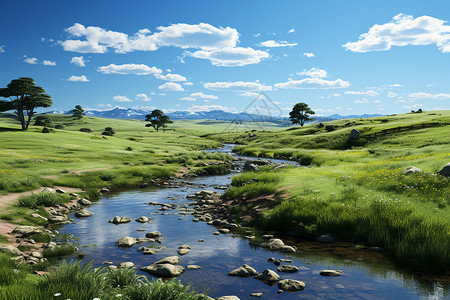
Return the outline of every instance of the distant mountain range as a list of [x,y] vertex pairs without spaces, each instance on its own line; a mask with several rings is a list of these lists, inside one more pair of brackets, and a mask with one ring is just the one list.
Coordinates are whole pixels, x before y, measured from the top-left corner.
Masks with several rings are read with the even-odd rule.
[[[219,110],[213,110],[209,111],[192,112],[186,111],[177,111],[167,114],[172,120],[195,120],[206,119],[228,121],[244,121],[248,122],[254,121],[258,122],[269,121],[277,123],[288,123],[289,119],[286,117],[274,117],[244,113],[245,112],[237,113],[232,113]],[[150,114],[151,109],[143,109],[121,108],[116,107],[110,110],[88,110],[85,112],[87,116],[120,119],[145,119],[145,115]],[[329,116],[313,116],[313,123],[330,121],[339,119],[362,118],[367,118],[381,116],[383,116],[378,114],[351,115],[345,116],[336,114]],[[51,114],[71,114],[70,112],[56,111],[45,112]]]

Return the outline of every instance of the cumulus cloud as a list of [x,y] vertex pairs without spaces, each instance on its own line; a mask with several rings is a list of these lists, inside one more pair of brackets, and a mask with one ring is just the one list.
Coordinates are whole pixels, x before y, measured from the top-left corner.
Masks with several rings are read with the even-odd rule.
[[24,61],[25,63],[32,64],[37,64],[37,58],[33,57],[31,58],[25,58]]
[[364,99],[354,101],[354,103],[359,104],[364,104],[368,103],[368,100],[366,98],[362,98]]
[[246,92],[238,94],[240,95],[240,96],[251,97],[255,98],[259,96],[260,95],[259,93],[251,92]]
[[403,87],[403,85],[399,84],[392,84],[388,85],[388,87]]
[[49,66],[56,66],[56,62],[55,61],[45,60],[41,63],[44,65]]
[[388,92],[388,97],[393,98],[397,96],[399,95],[393,92]]
[[196,101],[197,99],[193,97],[185,96],[187,97],[183,97],[179,99],[181,100],[184,101]]
[[269,40],[262,42],[257,46],[270,48],[277,47],[292,47],[298,45],[297,43],[289,43],[286,41],[279,41],[279,42],[272,40]]
[[158,86],[158,89],[166,91],[184,91],[183,87],[179,84],[174,82],[167,82],[162,85]]
[[290,80],[284,83],[278,83],[273,86],[281,89],[323,89],[342,88],[346,88],[350,86],[350,83],[341,79],[333,80],[335,81],[318,78],[307,78],[299,80]]
[[187,111],[194,112],[206,111],[217,110],[221,110],[227,112],[237,112],[237,109],[233,107],[229,107],[218,105],[205,105],[201,106],[197,105],[193,105],[187,109]]
[[289,30],[288,33],[294,33],[295,31],[295,29],[293,28]]
[[231,28],[215,27],[206,23],[195,24],[193,25],[181,23],[175,24],[165,27],[163,26],[157,27],[158,32],[152,33],[147,29],[142,29],[130,37],[124,33],[107,30],[99,27],[91,26],[86,27],[80,23],[76,23],[72,26],[64,30],[74,39],[70,39],[60,42],[64,50],[82,53],[105,53],[111,48],[117,53],[125,53],[138,50],[141,51],[154,51],[163,46],[169,46],[178,47],[184,49],[193,48],[205,50],[210,50],[231,47],[235,47],[239,38],[239,34],[236,29]]
[[176,74],[168,73],[167,75],[155,74],[154,76],[159,79],[167,81],[175,81],[179,82],[183,81],[187,81],[186,77],[182,76],[178,74]]
[[392,46],[423,45],[436,45],[442,53],[446,53],[450,52],[450,26],[446,25],[446,21],[428,16],[423,16],[415,18],[412,15],[398,14],[389,22],[381,25],[377,24],[371,27],[367,33],[360,35],[359,40],[355,42],[349,42],[342,46],[353,52],[360,52],[383,51],[390,50]]
[[102,66],[97,69],[97,71],[103,74],[130,74],[141,75],[158,74],[162,72],[162,70],[155,67],[150,67],[144,64],[127,64],[119,65],[111,64],[107,66]]
[[379,94],[379,93],[373,90],[368,90],[364,91],[346,91],[345,94],[353,95],[357,95],[374,96],[378,96]]
[[151,98],[147,95],[143,93],[139,94],[136,95],[136,100],[139,101],[151,101]]
[[183,82],[184,85],[188,86],[192,86],[194,84],[191,82]]
[[72,57],[71,62],[69,62],[77,66],[81,67],[85,67],[85,62],[87,61],[85,61],[83,56],[78,56],[80,57]]
[[4,48],[5,46],[4,45],[0,45],[0,53],[4,53],[5,52]]
[[442,93],[434,94],[422,92],[418,92],[416,93],[412,93],[408,95],[409,98],[416,99],[436,99],[440,100],[445,99],[450,99],[450,94],[446,93]]
[[112,98],[114,100],[112,101],[119,102],[133,102],[133,101],[125,96],[117,95]]
[[89,82],[89,81],[86,77],[85,75],[77,76],[73,75],[71,76],[67,79],[68,81],[79,82]]
[[303,56],[310,58],[315,57],[314,53],[305,53],[307,52],[303,53]]
[[327,77],[327,72],[324,70],[317,68],[312,68],[309,70],[305,70],[302,72],[297,73],[297,75],[303,76],[301,75],[312,77],[323,78]]
[[239,92],[256,91],[263,91],[272,90],[272,88],[273,87],[264,85],[258,82],[248,82],[239,81],[235,82],[208,82],[203,85],[206,89],[220,91],[235,91]]
[[186,54],[193,57],[203,59],[207,59],[211,61],[212,65],[229,67],[242,66],[252,64],[256,64],[269,57],[269,53],[264,51],[258,50],[248,47],[247,48],[241,47],[236,47],[232,48],[224,48],[216,50],[208,51],[202,50]]
[[[186,98],[195,99],[193,100],[188,100],[190,101],[194,101],[198,99],[202,99],[217,100],[218,98],[217,96],[213,95],[204,94],[203,92],[195,92],[197,93],[192,93],[188,96],[190,97],[184,97]],[[183,99],[186,100],[188,99]]]

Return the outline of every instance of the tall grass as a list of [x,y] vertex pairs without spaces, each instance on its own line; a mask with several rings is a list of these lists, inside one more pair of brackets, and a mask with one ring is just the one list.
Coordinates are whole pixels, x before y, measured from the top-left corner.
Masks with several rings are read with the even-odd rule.
[[31,208],[35,208],[39,206],[44,206],[48,207],[62,204],[67,202],[71,199],[69,195],[43,191],[39,193],[27,196],[23,196],[19,197],[18,201],[20,206]]

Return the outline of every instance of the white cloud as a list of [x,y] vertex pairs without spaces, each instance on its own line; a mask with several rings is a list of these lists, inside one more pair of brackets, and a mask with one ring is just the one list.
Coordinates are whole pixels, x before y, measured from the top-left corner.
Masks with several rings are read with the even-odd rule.
[[133,101],[125,96],[117,95],[112,98],[114,100],[112,101],[119,102],[133,102]]
[[258,37],[262,35],[259,33],[253,35],[254,37]]
[[191,82],[183,82],[184,85],[188,86],[192,86],[194,84]]
[[113,106],[110,104],[106,104],[100,103],[102,104],[98,104],[98,107],[107,107],[111,108]]
[[180,99],[180,100],[187,101],[196,101],[197,99],[193,97],[183,97],[181,98]]
[[44,65],[49,66],[56,66],[56,62],[55,61],[45,60],[41,63]]
[[331,96],[335,97],[339,97],[342,95],[338,93],[334,93],[336,94],[332,94]]
[[307,71],[305,70],[296,74],[301,76],[303,75],[311,77],[323,78],[327,77],[327,72],[324,70],[317,68],[311,68],[311,69]]
[[261,43],[257,45],[261,47],[266,47],[270,48],[275,47],[292,47],[298,45],[297,43],[289,43],[286,41],[279,41],[279,42],[272,40],[268,40],[264,42],[261,42]]
[[213,95],[204,94],[203,92],[197,92],[195,93],[191,93],[189,96],[194,98],[207,99],[217,100],[218,98],[217,96]]
[[358,95],[373,96],[371,97],[380,95],[379,94],[379,93],[373,90],[368,90],[364,91],[346,91],[345,94],[356,95]]
[[306,78],[301,80],[289,80],[288,82],[275,84],[274,87],[284,89],[321,89],[342,88],[346,88],[350,86],[350,83],[341,79],[334,80],[334,81],[317,78]]
[[360,104],[364,104],[368,103],[368,100],[366,98],[362,98],[364,99],[354,101],[354,103]]
[[204,51],[202,50],[187,54],[193,57],[202,59],[206,59],[210,60],[212,65],[219,66],[233,67],[238,66],[242,66],[252,64],[256,64],[269,57],[269,53],[260,50],[256,50],[252,48],[248,47],[247,48],[241,47],[236,47],[232,48],[224,48],[216,50],[208,51]]
[[158,86],[158,89],[166,91],[184,91],[183,87],[179,84],[174,82],[167,82],[162,85]]
[[226,112],[237,112],[237,109],[233,107],[229,107],[218,105],[205,105],[201,106],[197,105],[193,105],[187,109],[187,111],[194,112],[205,111],[218,110],[222,110]]
[[303,53],[304,56],[310,58],[315,57],[314,53]]
[[136,100],[139,101],[151,101],[151,98],[146,95],[147,94],[142,93],[141,94],[137,94],[136,96]]
[[408,95],[409,98],[418,99],[440,99],[438,100],[445,99],[450,99],[450,94],[446,93],[442,93],[434,94],[422,92],[418,92],[416,93],[412,93]]
[[381,51],[390,50],[392,46],[423,45],[428,45],[435,44],[442,53],[450,52],[450,26],[446,25],[446,21],[428,16],[423,16],[415,18],[411,15],[397,14],[390,22],[380,25],[377,24],[371,27],[367,33],[360,35],[359,40],[355,42],[349,42],[342,46],[346,49],[355,52],[360,52]]
[[399,95],[393,92],[388,92],[388,97],[393,98],[397,96]]
[[176,81],[178,82],[183,81],[187,81],[186,77],[182,76],[178,74],[174,74],[170,73],[166,75],[156,74],[154,76],[159,79],[167,81]]
[[230,28],[215,27],[209,24],[203,23],[193,25],[180,23],[171,25],[166,27],[161,26],[156,28],[159,32],[152,33],[147,29],[141,29],[132,36],[119,32],[111,31],[98,27],[90,26],[86,27],[80,23],[76,23],[72,26],[64,30],[72,37],[85,39],[71,39],[59,42],[65,50],[82,53],[106,53],[110,47],[117,53],[125,53],[138,50],[141,51],[155,51],[161,46],[169,46],[178,47],[183,49],[194,48],[206,50],[210,50],[231,47],[235,47],[239,38],[239,34],[236,29]]
[[260,95],[259,93],[251,92],[246,92],[238,94],[240,95],[240,96],[251,97],[255,98],[259,96]]
[[403,85],[399,84],[392,84],[388,85],[388,87],[403,87]]
[[111,64],[107,66],[102,66],[97,69],[97,71],[103,74],[129,74],[142,75],[157,74],[162,72],[162,70],[155,67],[150,67],[144,64],[127,64],[119,65]]
[[80,57],[72,57],[70,64],[71,63],[72,63],[76,65],[77,66],[81,67],[85,67],[85,62],[87,61],[85,61],[83,56],[78,56]]
[[4,45],[0,45],[0,53],[4,53],[5,52],[4,48],[5,46]]
[[288,33],[294,33],[295,31],[295,29],[293,28],[289,30]]
[[206,89],[214,90],[219,91],[235,91],[239,92],[256,91],[263,91],[272,90],[272,86],[266,86],[258,82],[248,82],[238,81],[236,82],[208,82],[203,85]]
[[376,100],[373,102],[377,104],[381,103],[381,101],[377,99],[378,100]]
[[67,79],[68,81],[79,82],[89,82],[89,81],[86,77],[85,75],[77,76],[73,75],[71,76]]
[[37,58],[33,57],[31,58],[25,58],[24,61],[25,63],[32,64],[37,64]]

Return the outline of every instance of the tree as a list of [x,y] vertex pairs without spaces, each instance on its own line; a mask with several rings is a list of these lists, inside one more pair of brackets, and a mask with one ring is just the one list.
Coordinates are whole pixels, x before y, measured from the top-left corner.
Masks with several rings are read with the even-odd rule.
[[310,109],[307,103],[298,103],[296,104],[295,104],[292,110],[289,114],[289,117],[293,125],[294,124],[300,124],[300,126],[303,126],[306,121],[311,121],[310,115],[312,115],[316,113]]
[[72,111],[71,109],[72,115],[72,116],[78,118],[78,119],[82,119],[85,114],[85,110],[79,105],[76,105],[74,109]]
[[167,125],[167,124],[172,123],[173,123],[168,116],[163,113],[163,111],[157,109],[152,111],[151,114],[144,116],[147,118],[144,120],[151,123],[144,125],[147,127],[152,127],[158,132],[161,127],[163,128],[163,132]]
[[8,84],[6,88],[0,88],[0,97],[11,99],[9,100],[0,100],[0,112],[14,110],[16,118],[21,124],[23,130],[27,130],[32,119],[35,114],[35,109],[39,107],[50,107],[53,103],[51,96],[45,93],[45,91],[42,87],[36,86],[34,79],[26,77],[21,77],[21,78],[13,80]]

